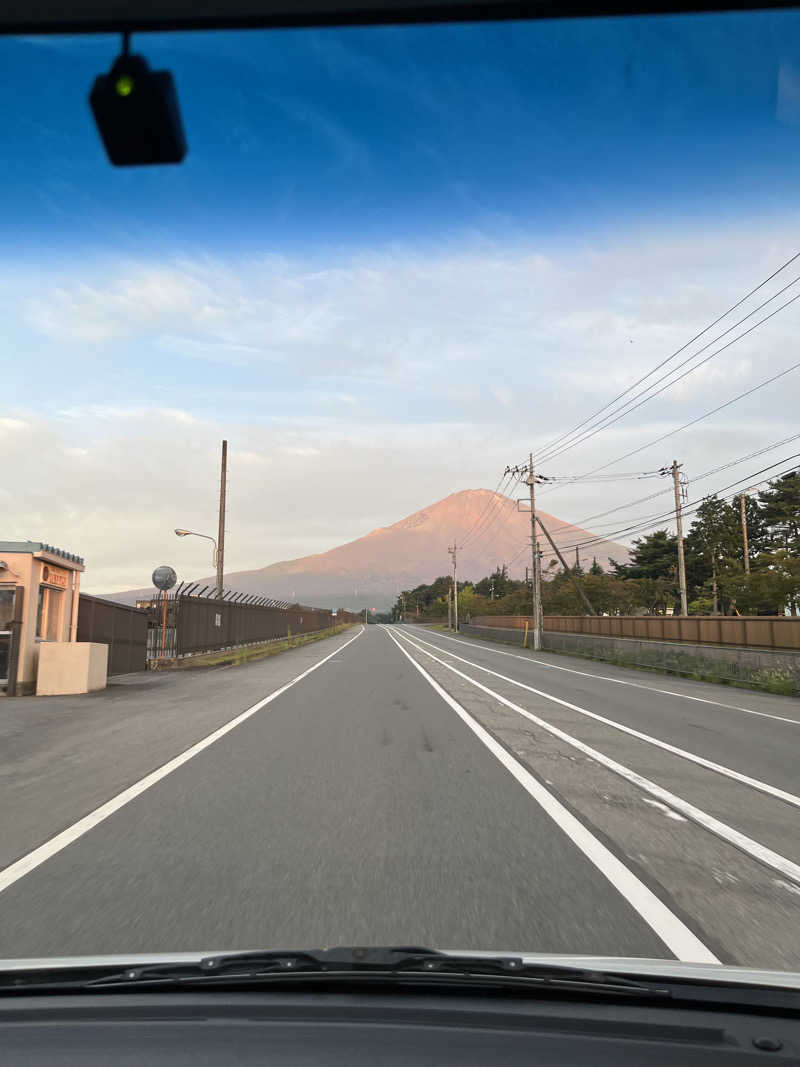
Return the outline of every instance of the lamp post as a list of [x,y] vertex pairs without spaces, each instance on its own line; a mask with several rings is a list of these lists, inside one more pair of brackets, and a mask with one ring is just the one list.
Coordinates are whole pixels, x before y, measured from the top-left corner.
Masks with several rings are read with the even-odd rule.
[[178,537],[195,536],[212,541],[213,547],[212,566],[217,570],[216,595],[218,599],[222,599],[223,589],[223,577],[218,567],[219,554],[218,550],[217,541],[212,536],[203,534],[193,531],[180,528],[173,530]]

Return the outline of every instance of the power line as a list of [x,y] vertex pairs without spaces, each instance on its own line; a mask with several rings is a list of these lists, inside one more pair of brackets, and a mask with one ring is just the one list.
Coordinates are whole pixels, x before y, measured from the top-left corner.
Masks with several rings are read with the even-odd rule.
[[566,438],[573,436],[575,432],[590,422],[648,379],[657,371],[670,362],[722,321],[765,285],[775,278],[779,274],[800,257],[800,252],[798,252],[722,314],[669,356],[663,360],[644,376],[591,415],[578,424],[571,430],[564,433],[542,446],[541,452],[547,452]]
[[697,481],[756,457],[800,438],[800,433],[790,436],[770,445],[761,448],[750,453],[745,456],[722,465],[705,472],[695,477],[694,481]]
[[643,480],[660,476],[659,471],[652,471],[650,472],[630,473],[618,475],[601,475],[595,478],[587,478],[580,476],[549,476],[543,480],[550,482],[564,482],[568,483],[577,482],[585,483],[586,482],[603,483],[617,481],[624,481]]
[[[506,471],[499,480],[495,489],[475,523],[462,537],[462,548],[476,535],[480,526],[488,517],[490,511],[496,509],[499,499],[510,490],[512,476],[510,472]],[[504,484],[508,480],[508,485]]]
[[508,476],[505,472],[498,481],[483,509],[478,517],[471,527],[462,535],[462,542],[466,542],[470,537],[472,533],[480,524],[487,512],[493,504],[496,495],[500,490],[500,486]]
[[[671,518],[672,510],[664,512],[657,512],[640,517],[628,526],[610,531],[599,537],[591,537],[560,548],[565,551],[578,547],[587,547],[607,542],[611,537],[641,532]],[[800,438],[800,432],[705,471],[694,477],[693,481],[697,482],[759,456]],[[562,529],[567,526],[581,527],[588,522],[670,493],[670,487],[573,522],[561,521],[558,528]],[[795,457],[791,456],[783,459],[731,484],[736,485],[785,462]],[[487,534],[501,513],[500,508],[494,518],[485,528],[479,542]],[[527,541],[509,562],[510,567],[529,546]],[[683,514],[693,514],[696,509],[688,504]],[[633,475],[633,477],[648,476],[654,472],[643,472],[642,475]],[[600,526],[614,526],[613,522],[601,523]],[[544,555],[551,557],[555,554],[547,550]],[[498,485],[505,481],[505,475]],[[717,492],[724,492],[729,486]]]
[[588,522],[627,508],[636,506],[638,504],[643,503],[665,494],[671,490],[667,488],[637,499],[617,506],[584,518],[571,523],[564,521],[563,525],[568,525],[582,527]]
[[[502,516],[505,503],[506,497],[498,497],[498,505],[488,522],[483,529],[473,540],[470,546],[473,551],[485,539],[496,524],[498,519]],[[514,475],[506,489],[506,493],[512,492],[519,481],[519,476]]]
[[[627,416],[677,383],[721,353],[738,342],[800,298],[799,293],[759,320],[750,327],[707,356],[695,365],[665,384],[660,388],[646,396],[632,407],[628,406],[638,397],[649,391],[652,387],[671,375],[679,368],[675,368],[649,386],[625,405],[629,410],[618,409],[618,412],[611,412],[608,417],[599,424],[585,431],[581,437],[565,445],[561,449],[557,449],[544,456],[544,461],[551,460],[576,446],[584,443],[598,433],[617,423]],[[799,277],[789,284],[795,284]]]
[[[766,453],[800,438],[800,433],[782,439],[769,445],[753,451],[743,456],[696,475],[693,479],[695,483],[722,471]],[[560,524],[563,526],[576,526],[580,527],[593,520],[648,501],[672,491],[669,487],[641,498],[618,505],[603,512],[594,514],[571,523],[565,521]],[[613,525],[613,522],[598,525]]]
[[[719,490],[709,493],[687,505],[683,510],[684,516],[696,514],[704,501],[713,496],[719,496],[732,488],[734,491],[728,494],[732,500],[742,492],[733,488],[749,481],[753,488],[775,481],[787,475],[800,472],[800,467],[793,467],[771,475],[756,482],[751,482],[754,477],[790,460],[800,457],[800,452],[787,457],[756,472],[740,479]],[[672,519],[675,511],[671,510],[641,517],[628,527],[613,531],[601,537],[591,538],[559,546],[563,553],[578,548],[595,547],[608,542],[610,537],[644,532]],[[526,542],[509,562],[509,568],[530,545]],[[541,556],[548,558],[556,558],[556,553],[551,550],[545,550]],[[772,445],[751,455],[757,455],[778,445]],[[697,481],[713,472],[707,472],[693,480]],[[714,470],[724,469],[736,463],[732,462]],[[799,434],[777,444],[797,439]],[[671,487],[661,492],[666,494],[672,491]],[[748,456],[736,462],[740,462],[753,456]],[[574,525],[565,522],[563,525]]]
[[[560,448],[551,449],[541,458],[546,461],[560,455],[586,440],[601,430],[614,423],[693,372],[787,306],[794,301],[789,301],[761,320],[752,327],[675,378],[662,389],[645,396],[655,386],[695,359],[710,347],[800,281],[800,274],[792,281],[749,312],[735,323],[646,387],[623,405],[602,418],[594,426],[590,426],[571,442],[564,443]],[[631,407],[635,400],[644,396],[641,403]],[[619,412],[617,419],[611,417]]]
[[[602,537],[592,538],[566,546],[562,546],[562,551],[577,547],[585,547],[607,541],[610,537],[628,535],[641,532],[651,528],[661,522],[668,521],[674,513],[671,509],[653,516],[642,517],[626,527],[615,530]],[[711,496],[718,496],[743,483],[750,481],[754,486],[775,480],[787,473],[792,473],[791,469],[776,475],[771,475],[757,483],[752,483],[753,478],[800,456],[800,452],[782,459],[715,491],[705,494],[700,498],[690,502],[683,510],[684,515],[695,513],[706,499]]]
[[[761,382],[713,409],[666,433],[657,437],[613,460],[609,461],[579,477],[589,477],[649,448],[725,409],[737,402],[751,395],[770,384],[784,377],[788,374],[800,368],[800,360],[775,375]],[[551,487],[549,491],[555,491],[561,486],[557,485]],[[549,490],[545,489],[545,494]]]
[[507,566],[510,570],[511,565],[526,551],[529,550],[530,546],[529,542],[526,541],[516,554],[514,555],[508,563]]

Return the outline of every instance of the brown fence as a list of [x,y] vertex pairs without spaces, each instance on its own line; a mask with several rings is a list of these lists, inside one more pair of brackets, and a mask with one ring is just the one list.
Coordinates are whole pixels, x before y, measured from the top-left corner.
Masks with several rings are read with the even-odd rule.
[[255,601],[238,601],[177,593],[166,599],[166,628],[162,630],[164,603],[163,599],[154,600],[149,610],[150,626],[147,639],[147,658],[153,660],[162,658],[170,659],[262,643],[298,635],[318,632],[331,628],[335,622],[339,625],[362,621],[362,615],[339,610],[335,618],[331,610],[292,605],[263,604]]
[[183,656],[197,652],[267,641],[272,639],[321,630],[332,626],[332,612],[304,608],[288,609],[226,602],[211,598],[179,597],[177,613],[177,656]]
[[148,613],[143,610],[82,593],[79,598],[77,641],[109,644],[108,672],[109,676],[144,670],[146,666],[148,627]]
[[[546,631],[691,643],[769,649],[800,650],[800,617],[773,616],[544,616],[544,627]],[[481,626],[523,629],[526,623],[530,626],[532,617],[491,615],[472,618],[472,624]]]

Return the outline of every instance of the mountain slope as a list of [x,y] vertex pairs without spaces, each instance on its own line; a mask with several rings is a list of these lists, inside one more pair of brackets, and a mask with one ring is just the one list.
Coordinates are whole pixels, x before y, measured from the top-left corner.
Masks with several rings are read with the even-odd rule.
[[[393,602],[398,592],[450,572],[448,545],[464,543],[458,555],[459,579],[479,579],[505,562],[512,577],[522,577],[529,562],[530,514],[518,511],[516,501],[485,489],[459,491],[389,526],[379,528],[360,538],[317,555],[274,563],[263,568],[226,574],[226,588],[324,607],[358,608],[367,605],[382,610]],[[567,547],[594,535],[541,511],[541,517],[559,547],[563,546],[569,565],[575,563],[575,549]],[[606,568],[610,557],[622,563],[629,554],[623,546],[604,540],[582,551],[581,564],[588,567],[594,557]],[[549,546],[540,534],[544,570],[553,556]],[[137,595],[150,595],[150,589],[115,595],[130,602]]]

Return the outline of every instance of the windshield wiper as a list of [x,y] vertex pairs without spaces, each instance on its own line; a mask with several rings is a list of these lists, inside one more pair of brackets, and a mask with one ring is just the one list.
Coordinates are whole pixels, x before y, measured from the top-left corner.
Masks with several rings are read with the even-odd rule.
[[602,992],[619,995],[670,997],[669,990],[598,970],[524,960],[518,956],[455,955],[418,947],[389,948],[336,948],[327,950],[242,952],[204,957],[191,963],[163,963],[115,969],[70,967],[0,974],[0,992],[65,989],[97,990],[188,986],[237,985],[251,988],[305,980],[329,982],[358,981],[422,983],[426,985],[472,985]]

